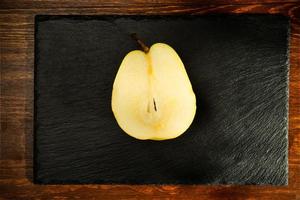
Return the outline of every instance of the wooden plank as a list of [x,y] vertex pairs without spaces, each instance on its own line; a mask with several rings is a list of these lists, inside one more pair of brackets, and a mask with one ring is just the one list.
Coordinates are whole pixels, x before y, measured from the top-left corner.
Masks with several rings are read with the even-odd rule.
[[[13,1],[9,0],[2,0],[0,3],[0,9],[33,9],[56,8],[83,8],[110,7],[120,6],[127,7],[143,6],[144,7],[150,6],[173,5],[181,6],[188,5],[198,6],[203,5],[228,5],[232,4],[239,5],[244,5],[249,4],[247,5],[270,4],[283,3],[282,0],[234,0],[230,1],[222,0],[92,0],[88,1],[82,0],[75,1],[71,0],[42,0],[44,1],[36,0],[17,0]],[[299,0],[287,0],[283,2],[286,3],[299,3]]]
[[167,185],[163,186],[159,185],[152,185],[148,186],[142,185],[137,186],[123,185],[32,185],[31,182],[26,179],[10,180],[1,180],[2,186],[6,193],[4,197],[8,199],[15,199],[19,197],[25,197],[29,199],[36,198],[45,199],[49,199],[49,197],[54,197],[64,199],[91,199],[95,198],[104,199],[162,199],[168,198],[175,199],[251,199],[295,199],[296,195],[296,192],[288,189],[282,189],[282,187],[273,187],[273,188],[265,186],[171,186]]
[[194,4],[186,5],[174,5],[170,4],[164,5],[159,4],[154,6],[147,6],[142,4],[129,7],[123,5],[117,4],[113,6],[106,6],[102,4],[96,7],[84,7],[79,9],[71,7],[66,8],[62,8],[58,7],[56,8],[50,7],[37,8],[32,8],[4,9],[0,9],[0,14],[24,14],[28,15],[32,14],[36,14],[71,15],[100,15],[98,14],[107,15],[154,15],[152,14],[161,15],[172,15],[189,14],[193,15],[197,14],[224,13],[238,14],[242,13],[279,14],[290,15],[289,12],[294,13],[300,10],[300,6],[296,3],[283,3],[279,4],[278,3],[274,4],[257,4],[237,5],[233,4],[219,5],[192,5]]

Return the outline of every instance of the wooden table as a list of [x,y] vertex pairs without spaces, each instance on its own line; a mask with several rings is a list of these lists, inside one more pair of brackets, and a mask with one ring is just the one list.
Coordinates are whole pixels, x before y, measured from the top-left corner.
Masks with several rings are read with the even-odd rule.
[[[289,199],[300,199],[300,1],[294,0],[281,1],[277,0],[233,0],[229,1],[223,0],[193,0],[91,0],[87,2],[79,0],[0,0],[0,34],[1,56],[1,102],[0,173],[0,199],[140,199],[276,199],[280,200]],[[39,14],[75,14],[79,15],[124,14],[205,14],[207,13],[258,13],[281,14],[291,17],[290,68],[289,135],[289,185],[285,187],[261,186],[220,186],[150,185],[36,185],[32,183],[33,165],[32,159],[33,155],[33,108],[34,42],[34,15]]]

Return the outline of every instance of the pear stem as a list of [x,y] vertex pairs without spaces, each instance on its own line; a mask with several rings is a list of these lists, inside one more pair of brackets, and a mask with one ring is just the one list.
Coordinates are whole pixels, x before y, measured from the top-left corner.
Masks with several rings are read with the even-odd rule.
[[131,36],[141,47],[144,52],[147,53],[149,52],[149,47],[146,45],[145,44],[142,40],[139,39],[136,33],[132,33]]

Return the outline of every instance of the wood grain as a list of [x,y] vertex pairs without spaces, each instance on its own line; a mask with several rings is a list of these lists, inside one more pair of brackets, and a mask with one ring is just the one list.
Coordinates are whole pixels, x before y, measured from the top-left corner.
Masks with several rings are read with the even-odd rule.
[[[61,1],[57,0],[17,0],[13,1],[7,0],[2,0],[0,3],[0,7],[4,9],[37,9],[60,8],[81,8],[94,7],[92,8],[99,7],[111,7],[120,6],[133,9],[137,6],[142,6],[144,7],[151,6],[155,7],[160,6],[187,6],[214,5],[227,5],[231,4],[238,5],[256,5],[280,3],[284,2],[281,0],[233,0],[229,1],[223,0],[89,0],[91,1],[80,0],[76,1],[72,0],[65,0]],[[299,2],[299,0],[287,0],[283,3],[295,3]],[[170,10],[170,12],[174,12],[174,10]]]
[[[0,5],[0,33],[1,93],[1,98],[0,173],[0,199],[127,199],[300,199],[300,5],[299,1],[263,0],[265,1],[235,0],[229,2],[224,0],[212,1],[205,0],[201,1],[183,0],[149,0],[145,1],[139,0],[114,0],[109,1],[93,0],[88,2],[68,0],[58,1],[17,0],[12,2],[7,0],[1,0]],[[290,64],[289,136],[289,187],[257,186],[202,186],[144,185],[140,186],[130,185],[38,185],[32,184],[33,110],[33,81],[34,35],[34,15],[39,14],[83,14],[87,15],[114,14],[203,14],[207,13],[258,13],[281,14],[291,17]]]

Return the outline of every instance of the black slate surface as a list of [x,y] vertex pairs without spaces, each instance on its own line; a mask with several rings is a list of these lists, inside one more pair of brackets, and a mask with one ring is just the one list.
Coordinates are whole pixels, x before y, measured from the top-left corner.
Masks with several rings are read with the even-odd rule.
[[[265,15],[237,16],[216,15],[187,17],[181,16],[166,17],[134,16],[43,16],[36,17],[35,54],[35,134],[34,170],[36,183],[119,183],[140,184],[151,183],[174,184],[263,184],[286,185],[288,180],[287,148],[288,72],[288,53],[289,21],[286,17]],[[113,81],[123,57],[130,51],[138,48],[137,44],[128,35],[134,31],[149,45],[158,42],[163,42],[172,46],[183,60],[197,98],[197,113],[193,123],[186,133],[176,139],[165,141],[139,141],[124,134],[115,121],[110,104]]]

